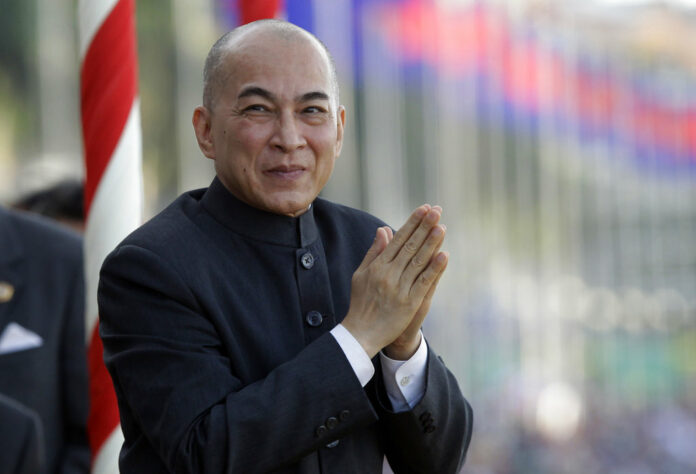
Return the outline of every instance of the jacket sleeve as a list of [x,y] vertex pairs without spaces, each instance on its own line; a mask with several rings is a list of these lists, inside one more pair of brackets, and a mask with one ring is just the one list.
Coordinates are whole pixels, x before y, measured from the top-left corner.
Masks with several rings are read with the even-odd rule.
[[[472,434],[473,422],[473,411],[462,395],[455,378],[445,366],[441,358],[428,346],[428,359],[426,369],[426,386],[424,396],[412,410],[398,413],[393,412],[382,382],[375,384],[377,407],[387,458],[395,474],[410,473],[424,473],[453,474],[458,473],[463,465]],[[380,372],[377,380],[383,380]],[[382,366],[376,364],[380,371]]]
[[[100,332],[104,345],[104,357],[118,396],[122,425],[126,438],[144,436],[170,471],[179,473],[266,472],[291,464],[314,450],[378,420],[372,405],[335,339],[328,332],[308,345],[293,358],[251,384],[243,384],[234,370],[234,364],[225,353],[217,327],[200,307],[196,296],[166,260],[146,249],[128,244],[116,250],[106,261],[102,269],[99,288]],[[337,422],[325,423],[330,416]]]
[[15,401],[0,394],[0,419],[2,423],[0,427],[0,446],[2,446],[2,456],[0,456],[0,472],[4,473],[25,474],[33,474],[45,471],[45,463],[44,442],[41,422],[37,413]]

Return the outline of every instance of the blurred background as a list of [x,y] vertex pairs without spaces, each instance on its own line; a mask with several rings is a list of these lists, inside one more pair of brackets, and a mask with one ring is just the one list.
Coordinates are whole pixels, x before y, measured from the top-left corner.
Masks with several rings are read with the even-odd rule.
[[[475,412],[476,424],[464,473],[696,473],[696,1],[564,0],[511,1],[421,0],[278,0],[286,18],[312,31],[329,46],[337,62],[348,123],[345,147],[324,197],[370,211],[397,227],[422,201],[443,205],[451,261],[424,331],[458,379]],[[7,204],[61,181],[83,177],[76,1],[70,0],[4,0],[0,20],[0,202]],[[136,2],[146,219],[187,189],[206,186],[213,176],[211,163],[199,153],[190,123],[193,108],[201,102],[202,68],[207,50],[220,35],[240,21],[235,0],[141,0]]]

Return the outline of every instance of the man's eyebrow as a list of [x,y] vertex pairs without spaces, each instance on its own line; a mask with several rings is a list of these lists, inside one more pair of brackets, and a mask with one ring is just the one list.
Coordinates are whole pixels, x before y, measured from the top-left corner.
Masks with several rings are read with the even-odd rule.
[[302,95],[296,98],[296,102],[307,102],[315,100],[330,100],[329,96],[325,92],[317,91],[312,91],[314,92],[309,92]]
[[245,88],[239,93],[237,98],[239,99],[252,96],[260,96],[272,102],[275,98],[275,95],[269,91],[260,87],[256,86],[250,86]]

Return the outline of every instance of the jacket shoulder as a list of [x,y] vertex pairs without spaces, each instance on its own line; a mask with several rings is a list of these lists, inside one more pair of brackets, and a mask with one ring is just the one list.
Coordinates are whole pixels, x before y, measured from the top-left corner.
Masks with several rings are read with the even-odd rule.
[[184,193],[176,199],[163,210],[147,221],[128,235],[116,248],[129,245],[145,248],[158,253],[165,251],[169,248],[185,245],[197,233],[197,228],[193,221],[196,215],[201,211],[200,198],[205,190],[201,189]]
[[319,220],[331,222],[342,227],[360,229],[358,230],[369,229],[373,230],[378,227],[386,225],[382,220],[364,211],[339,204],[321,198],[317,198],[314,203],[315,209],[315,214]]
[[80,235],[68,228],[41,216],[22,211],[3,209],[0,213],[0,220],[4,222],[4,231],[0,232],[4,245],[15,246],[24,249],[23,254],[26,257],[41,260],[72,262],[82,262],[82,239]]

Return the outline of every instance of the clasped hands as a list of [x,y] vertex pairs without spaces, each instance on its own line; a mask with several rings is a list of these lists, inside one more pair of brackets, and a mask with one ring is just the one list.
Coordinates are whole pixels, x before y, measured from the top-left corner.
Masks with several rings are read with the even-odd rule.
[[375,240],[352,278],[350,306],[342,324],[356,338],[371,359],[382,349],[388,357],[399,360],[406,360],[414,354],[420,343],[420,328],[430,306],[437,284],[447,265],[449,254],[439,250],[444,240],[446,226],[439,224],[442,211],[440,207],[425,204],[417,208],[402,227],[394,235],[388,226],[377,229]]

